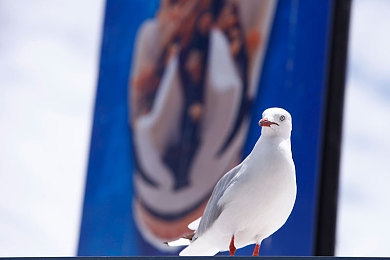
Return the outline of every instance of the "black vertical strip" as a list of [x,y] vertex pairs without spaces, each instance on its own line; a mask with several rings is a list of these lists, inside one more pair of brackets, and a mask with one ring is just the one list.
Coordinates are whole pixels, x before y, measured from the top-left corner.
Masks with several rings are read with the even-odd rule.
[[330,43],[329,62],[327,84],[327,94],[325,102],[325,117],[323,141],[322,145],[323,149],[322,152],[321,171],[319,187],[319,197],[317,214],[317,227],[315,251],[315,255],[329,256],[333,256],[335,251],[336,225],[338,194],[340,157],[341,149],[341,141],[343,117],[343,109],[347,56],[348,38],[351,0],[333,0],[333,13],[330,37]]

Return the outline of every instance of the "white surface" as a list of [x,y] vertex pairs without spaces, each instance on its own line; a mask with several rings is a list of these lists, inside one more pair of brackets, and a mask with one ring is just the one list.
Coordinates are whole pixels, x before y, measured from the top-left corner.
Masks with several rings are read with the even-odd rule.
[[103,1],[90,0],[78,1],[59,0],[55,1],[41,0],[28,1],[18,0],[0,0],[0,173],[0,256],[47,256],[74,255],[77,247],[87,159],[96,80],[103,7]]
[[368,1],[361,0],[353,2],[350,38],[350,51],[345,110],[341,172],[341,188],[340,193],[336,255],[341,256],[390,256],[390,222],[390,163],[390,137],[390,36],[389,32],[390,18],[390,2],[385,0],[379,1]]

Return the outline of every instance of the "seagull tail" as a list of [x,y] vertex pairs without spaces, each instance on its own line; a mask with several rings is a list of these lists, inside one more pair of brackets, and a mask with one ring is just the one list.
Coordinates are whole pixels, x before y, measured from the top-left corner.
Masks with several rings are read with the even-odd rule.
[[164,243],[166,244],[170,247],[185,246],[190,245],[190,240],[186,238],[180,238],[174,241],[166,242]]
[[195,233],[191,233],[186,235],[176,240],[168,242],[165,242],[163,243],[171,247],[183,246],[187,246],[191,244],[192,238],[194,237]]
[[209,243],[204,243],[206,242],[198,239],[197,239],[179,253],[180,256],[212,256],[216,255],[219,251],[218,249],[212,247],[211,248]]
[[[168,245],[169,247],[186,246],[190,245],[195,232],[193,232],[180,238],[176,240],[168,242],[164,242],[164,244]],[[194,231],[198,228],[201,218],[199,218],[189,224],[188,227],[189,229]]]

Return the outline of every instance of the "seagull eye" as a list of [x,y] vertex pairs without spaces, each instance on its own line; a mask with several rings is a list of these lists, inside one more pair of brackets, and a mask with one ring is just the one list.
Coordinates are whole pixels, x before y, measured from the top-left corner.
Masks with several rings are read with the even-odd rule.
[[284,121],[285,120],[285,116],[283,115],[280,116],[280,121]]

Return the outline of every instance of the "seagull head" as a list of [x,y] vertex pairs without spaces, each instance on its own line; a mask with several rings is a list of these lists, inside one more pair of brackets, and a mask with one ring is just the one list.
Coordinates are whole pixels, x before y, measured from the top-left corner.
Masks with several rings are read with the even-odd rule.
[[269,108],[264,111],[262,115],[262,119],[258,123],[262,128],[262,135],[271,136],[280,136],[285,138],[289,138],[291,134],[292,126],[292,118],[289,112],[281,108]]

